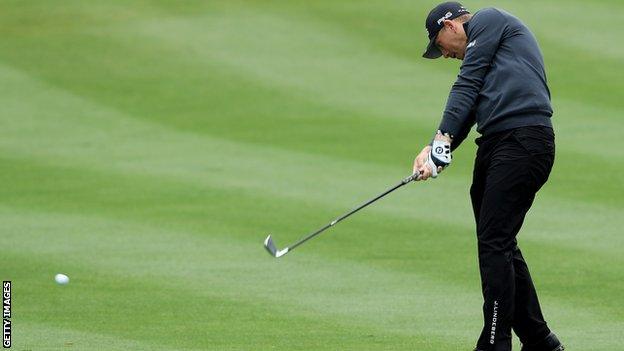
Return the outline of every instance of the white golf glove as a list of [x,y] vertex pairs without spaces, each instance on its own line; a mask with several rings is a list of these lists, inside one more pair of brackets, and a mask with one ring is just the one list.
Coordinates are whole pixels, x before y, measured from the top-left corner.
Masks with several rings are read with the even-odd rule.
[[441,167],[440,171],[449,166],[452,160],[450,138],[447,134],[442,134],[438,131],[432,143],[430,152],[427,159],[427,163],[430,167],[432,171],[432,177],[435,178],[438,176],[439,171],[437,170]]

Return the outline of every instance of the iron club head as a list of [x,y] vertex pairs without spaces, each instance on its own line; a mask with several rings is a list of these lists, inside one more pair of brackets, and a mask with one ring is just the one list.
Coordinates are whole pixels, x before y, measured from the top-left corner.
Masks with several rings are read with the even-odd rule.
[[278,258],[288,253],[289,249],[290,248],[286,248],[282,250],[278,250],[275,245],[271,237],[271,235],[270,235],[265,239],[264,244],[264,246],[266,249],[273,257]]

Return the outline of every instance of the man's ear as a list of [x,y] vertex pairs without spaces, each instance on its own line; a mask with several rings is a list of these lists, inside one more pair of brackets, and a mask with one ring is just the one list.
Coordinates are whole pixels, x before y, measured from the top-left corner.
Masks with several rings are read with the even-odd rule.
[[444,20],[444,25],[448,31],[449,30],[450,30],[455,33],[457,32],[456,22],[455,22],[451,20]]

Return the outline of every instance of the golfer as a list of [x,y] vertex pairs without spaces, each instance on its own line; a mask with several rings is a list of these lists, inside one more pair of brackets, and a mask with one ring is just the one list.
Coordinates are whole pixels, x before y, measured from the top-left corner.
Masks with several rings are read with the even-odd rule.
[[554,161],[555,145],[551,121],[552,111],[542,55],[534,35],[519,19],[502,10],[494,8],[482,9],[473,15],[458,2],[445,2],[433,8],[426,20],[429,42],[423,57],[433,59],[443,56],[462,60],[459,74],[450,92],[441,122],[432,142],[424,148],[414,161],[413,171],[422,173],[421,180],[437,176],[451,161],[451,152],[460,145],[474,124],[481,135],[476,141],[478,147],[470,192],[476,223],[479,263],[484,302],[483,307],[484,325],[476,346],[477,351],[494,351],[512,350],[512,328],[520,339],[523,351],[560,351],[565,349],[545,322],[527,265],[517,244],[516,237],[537,192],[547,180]]

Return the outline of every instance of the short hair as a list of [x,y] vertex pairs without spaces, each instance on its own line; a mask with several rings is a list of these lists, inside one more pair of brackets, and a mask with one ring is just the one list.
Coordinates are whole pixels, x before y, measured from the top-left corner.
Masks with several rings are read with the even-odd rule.
[[454,19],[457,20],[462,23],[464,23],[470,20],[472,16],[472,14],[465,14],[460,16]]

